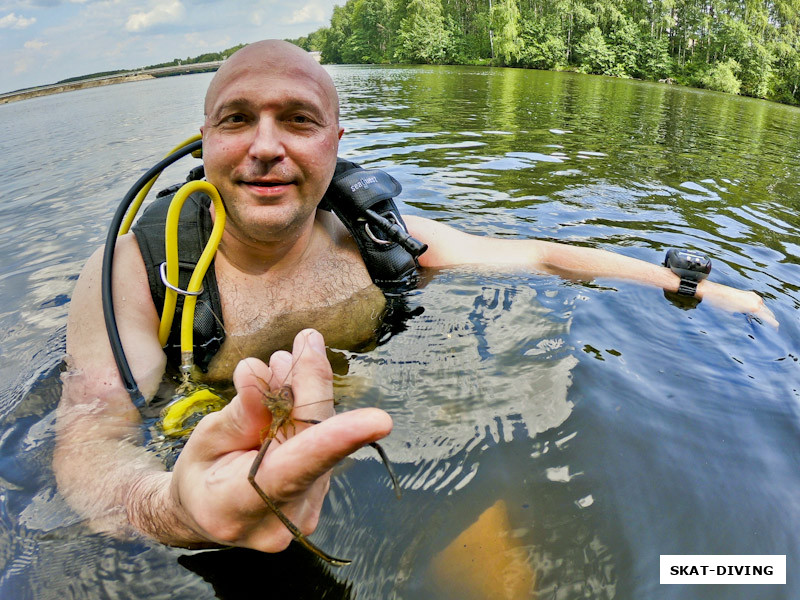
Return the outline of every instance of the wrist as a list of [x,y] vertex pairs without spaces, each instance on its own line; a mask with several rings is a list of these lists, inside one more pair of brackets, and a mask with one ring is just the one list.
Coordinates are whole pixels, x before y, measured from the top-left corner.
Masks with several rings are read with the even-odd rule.
[[185,547],[205,547],[212,545],[195,527],[193,522],[181,504],[173,485],[173,474],[169,472],[151,472],[140,475],[130,486],[125,502],[125,509],[128,521],[135,531],[166,545]]
[[701,297],[698,293],[698,285],[705,281],[711,270],[711,260],[706,256],[688,251],[676,249],[667,250],[663,265],[669,268],[678,279],[677,288],[668,290],[684,297],[695,298],[698,302]]

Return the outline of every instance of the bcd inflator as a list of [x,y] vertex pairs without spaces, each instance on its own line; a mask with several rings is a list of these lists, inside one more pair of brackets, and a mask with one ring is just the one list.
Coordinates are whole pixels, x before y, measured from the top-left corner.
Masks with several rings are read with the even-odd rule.
[[340,219],[354,238],[363,256],[370,256],[372,260],[365,261],[371,277],[378,287],[398,285],[412,279],[418,266],[417,258],[427,250],[427,245],[410,236],[394,201],[402,190],[401,184],[385,171],[374,169],[365,169],[349,161],[338,159],[333,179],[320,205],[322,209],[333,211]]

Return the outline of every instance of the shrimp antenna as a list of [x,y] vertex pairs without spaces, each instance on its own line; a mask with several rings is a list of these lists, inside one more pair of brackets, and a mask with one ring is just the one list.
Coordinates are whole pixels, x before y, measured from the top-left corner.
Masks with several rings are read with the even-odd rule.
[[[271,443],[280,430],[286,435],[286,428],[291,427],[294,431],[294,421],[312,424],[320,424],[318,420],[293,419],[291,413],[295,407],[293,394],[290,385],[285,385],[297,360],[294,360],[285,380],[277,392],[269,391],[268,384],[257,376],[249,364],[248,367],[256,378],[264,383],[265,389],[258,388],[262,395],[262,402],[272,415],[272,420],[268,428],[262,432],[262,443],[248,474],[248,481],[268,507],[292,534],[298,543],[325,561],[336,566],[350,565],[350,560],[337,558],[328,554],[311,542],[299,529],[280,509],[276,504],[256,482],[256,476]],[[379,454],[390,476],[397,498],[402,498],[398,481],[385,450],[376,442],[369,443]],[[206,302],[209,311],[223,330],[240,357],[244,358],[241,349],[225,329],[223,322]]]

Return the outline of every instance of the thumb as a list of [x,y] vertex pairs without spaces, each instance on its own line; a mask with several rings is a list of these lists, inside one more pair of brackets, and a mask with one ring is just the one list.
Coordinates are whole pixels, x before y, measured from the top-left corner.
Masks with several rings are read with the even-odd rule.
[[266,382],[270,380],[271,370],[261,361],[254,358],[241,360],[234,371],[233,380],[238,393],[228,405],[218,412],[209,414],[200,421],[191,436],[184,451],[198,454],[199,460],[211,460],[230,452],[255,449],[260,446],[263,432],[270,426],[272,416],[265,406],[263,400],[270,389]]

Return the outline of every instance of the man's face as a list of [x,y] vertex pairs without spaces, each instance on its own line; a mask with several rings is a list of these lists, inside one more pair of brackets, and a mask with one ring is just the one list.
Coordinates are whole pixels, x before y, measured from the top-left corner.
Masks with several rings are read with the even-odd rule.
[[225,203],[230,229],[235,236],[257,242],[281,241],[294,237],[313,214],[331,179],[335,166],[340,135],[336,94],[331,83],[319,66],[296,60],[282,60],[279,52],[270,52],[268,58],[258,49],[248,53],[234,56],[212,83],[206,101],[206,119],[203,128],[203,156],[207,180],[218,188]]

